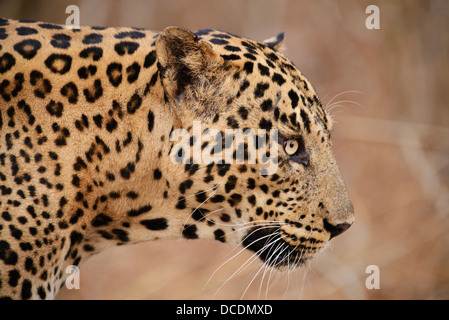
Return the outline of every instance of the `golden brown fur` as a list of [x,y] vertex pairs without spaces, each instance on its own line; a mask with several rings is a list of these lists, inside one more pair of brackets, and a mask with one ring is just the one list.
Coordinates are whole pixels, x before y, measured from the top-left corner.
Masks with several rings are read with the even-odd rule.
[[[107,247],[157,239],[189,238],[214,239],[256,251],[265,262],[275,267],[304,263],[323,247],[329,239],[345,230],[353,221],[353,209],[333,155],[330,135],[332,122],[308,80],[278,50],[281,36],[265,44],[213,30],[200,31],[195,34],[181,28],[171,27],[160,33],[129,28],[83,28],[71,31],[63,26],[0,19],[0,27],[5,29],[0,44],[0,297],[52,299],[66,279],[65,267],[81,263],[89,256]],[[184,129],[192,133],[194,121],[201,121],[202,130],[213,128],[223,132],[226,128],[278,129],[280,135],[277,173],[265,176],[260,174],[260,164],[177,164],[169,159],[177,142],[169,138],[174,129]],[[284,150],[285,142],[292,140],[303,141],[305,147],[290,157]],[[269,254],[267,248],[278,249],[276,258]]]

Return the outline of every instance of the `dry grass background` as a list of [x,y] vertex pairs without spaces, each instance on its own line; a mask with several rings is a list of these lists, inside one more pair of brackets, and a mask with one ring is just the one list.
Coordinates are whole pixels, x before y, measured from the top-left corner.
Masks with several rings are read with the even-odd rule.
[[[80,7],[82,25],[133,26],[159,30],[171,25],[179,25],[190,29],[215,28],[259,40],[265,39],[282,31],[286,32],[287,55],[311,81],[325,104],[335,104],[332,112],[337,122],[334,138],[335,152],[355,206],[357,221],[348,232],[334,240],[327,250],[314,260],[308,268],[287,274],[262,272],[252,279],[262,265],[258,260],[226,282],[251,255],[244,252],[215,272],[217,268],[236,252],[231,247],[217,242],[191,241],[154,242],[112,249],[93,258],[81,269],[81,290],[63,290],[58,297],[62,299],[327,299],[449,299],[449,20],[449,1],[338,1],[188,0],[142,1],[134,0],[8,1],[0,0],[0,16],[19,19],[34,19],[64,24],[66,18],[65,7],[71,3]],[[366,30],[365,25],[365,7],[374,3],[380,7],[381,30]],[[365,286],[367,265],[377,265],[380,269],[380,290],[368,290]]]

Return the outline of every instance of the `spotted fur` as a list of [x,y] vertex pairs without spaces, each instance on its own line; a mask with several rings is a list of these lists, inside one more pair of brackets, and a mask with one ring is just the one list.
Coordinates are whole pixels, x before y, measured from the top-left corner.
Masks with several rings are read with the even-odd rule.
[[[212,239],[253,250],[268,264],[277,267],[303,264],[353,222],[353,209],[333,155],[331,139],[332,121],[309,82],[279,50],[284,34],[262,43],[215,30],[202,30],[195,33],[176,27],[167,28],[161,33],[133,28],[83,27],[69,30],[65,26],[31,21],[16,21],[0,18],[0,297],[26,299],[52,299],[64,284],[67,265],[78,265],[92,255],[108,247],[158,239]],[[270,175],[260,175],[260,164],[174,163],[168,158],[176,142],[170,140],[170,133],[180,128],[191,131],[194,120],[200,120],[203,130],[214,128],[222,132],[227,128],[278,129],[280,150],[277,173]],[[300,142],[299,153],[289,156],[282,147],[289,138]],[[190,148],[199,142],[192,139]]]

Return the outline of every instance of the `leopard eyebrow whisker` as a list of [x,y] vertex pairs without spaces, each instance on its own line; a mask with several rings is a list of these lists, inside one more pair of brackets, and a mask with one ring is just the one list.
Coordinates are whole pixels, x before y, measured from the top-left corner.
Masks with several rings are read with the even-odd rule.
[[363,105],[357,102],[350,100],[339,100],[332,103],[332,104],[327,107],[328,112],[332,112],[333,109],[339,106],[343,108],[345,107],[340,103],[348,103],[356,105],[362,108],[364,107]]
[[274,103],[274,107],[273,105],[274,108],[278,108],[278,105],[281,99],[281,93],[279,90],[276,94],[276,99]]
[[328,110],[329,106],[332,102],[335,99],[340,96],[346,94],[350,93],[365,94],[363,91],[355,90],[347,90],[335,95],[330,101],[329,100],[325,106],[325,109]]

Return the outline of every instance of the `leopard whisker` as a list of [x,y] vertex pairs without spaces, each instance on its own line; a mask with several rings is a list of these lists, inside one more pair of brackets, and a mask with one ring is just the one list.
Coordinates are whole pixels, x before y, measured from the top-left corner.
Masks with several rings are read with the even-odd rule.
[[[274,227],[271,225],[273,225],[279,228],[283,226],[278,224],[279,223],[271,223],[270,221],[266,221],[268,222],[264,225],[260,225],[260,228],[254,230],[245,236],[245,238],[248,237],[259,230],[268,229]],[[243,244],[244,240],[244,239],[238,243],[228,255],[232,254],[239,246]],[[228,235],[238,231],[245,230],[247,229],[247,227],[243,227],[239,229],[241,230],[235,230],[229,233],[228,234]],[[244,250],[246,248],[245,246]],[[251,245],[250,243],[249,245]]]
[[[264,278],[269,269],[270,271],[271,269],[269,279],[270,280],[272,274],[277,264],[281,264],[284,260],[284,259],[277,263],[276,262],[278,258],[284,251],[288,249],[288,246],[286,246],[282,243],[279,243],[274,252],[270,255],[267,262],[264,263],[268,266],[266,266],[264,274],[261,281],[261,285],[262,286]],[[266,289],[266,295],[269,288],[268,285],[269,285],[269,281],[268,281]],[[261,288],[260,286],[259,290],[259,294],[258,298],[260,299],[260,296]],[[278,250],[279,252],[275,257],[275,255]],[[284,246],[284,249],[282,249],[282,246]]]
[[[208,198],[198,205],[191,213],[183,224],[183,228],[185,227],[188,221],[196,211],[197,210],[205,203],[217,192],[218,188],[214,188],[216,189],[208,196]],[[213,188],[206,190],[193,195],[192,196],[206,192],[213,189]]]
[[352,93],[365,94],[364,92],[357,90],[347,90],[349,91],[344,91],[338,94],[337,94],[329,101],[328,102],[325,106],[325,109],[328,110],[329,106],[332,102],[335,99],[340,96],[345,94]]
[[272,270],[274,269],[272,267],[271,256],[268,261],[270,263],[264,263],[265,269],[264,267],[264,271],[259,288],[258,300],[259,298],[260,300],[261,290],[263,286],[263,282],[265,277],[269,270],[271,270],[270,275],[270,276],[268,279],[268,281],[266,287],[266,291],[268,288],[269,282],[271,275]]
[[[224,286],[226,282],[227,282],[232,279],[235,275],[243,271],[253,262],[259,257],[259,255],[267,249],[276,242],[280,240],[280,238],[278,238],[269,243],[264,245],[263,247],[256,252],[238,269],[227,279],[223,285]],[[257,241],[257,240],[250,244],[250,245]],[[271,236],[272,236],[272,234],[268,235]],[[246,264],[246,268],[245,266]]]
[[[247,268],[250,264],[258,258],[259,254],[265,250],[272,244],[282,239],[278,238],[274,240],[273,241],[272,243],[266,244],[260,249],[256,252],[251,255],[233,274],[225,280],[223,284],[219,287],[213,297],[214,298],[219,291],[220,290],[236,275]],[[248,247],[261,240],[268,237],[268,238],[273,236],[273,234],[269,234],[269,235],[264,236],[257,239],[252,242],[242,249],[240,252],[229,259],[216,270],[211,277],[212,278],[213,276],[218,270],[220,268],[231,260],[236,256],[242,252]]]
[[[240,251],[235,254],[230,258],[220,265],[212,274],[206,283],[205,288],[207,285],[216,273],[226,264],[237,256],[244,251],[250,246],[256,242],[265,238],[272,236],[272,234],[268,234],[268,235],[262,237],[252,242],[246,246],[242,248],[241,249]],[[239,246],[236,246],[228,255],[232,254]],[[253,230],[249,235],[250,235],[258,230]],[[244,242],[242,241],[239,245]]]
[[209,191],[212,190],[216,192],[218,188],[218,187],[216,184],[214,187],[201,191],[198,192],[191,195],[179,198],[177,202],[179,202],[184,200],[195,196]]
[[[244,300],[243,299],[246,293],[250,287],[252,283],[253,283],[257,276],[265,267],[265,263],[264,262],[252,278],[251,280],[244,291],[240,298],[240,300]],[[275,250],[275,253],[281,245],[282,244],[278,244],[278,245]],[[271,250],[272,248],[270,248],[270,252]],[[271,245],[269,246],[271,247]]]
[[356,105],[362,108],[364,107],[363,105],[357,102],[350,100],[340,100],[333,103],[327,108],[328,112],[332,112],[333,109],[339,106],[345,109],[345,107],[340,103],[347,103]]
[[[276,226],[283,226],[288,225],[287,223],[280,221],[272,221],[261,220],[257,220],[253,221],[239,224],[233,224],[232,227],[236,227],[239,226],[242,228],[238,228],[234,231],[227,233],[230,234],[241,231],[242,230],[250,228],[248,227],[258,226],[256,227]],[[260,222],[263,222],[259,224],[256,224]]]

